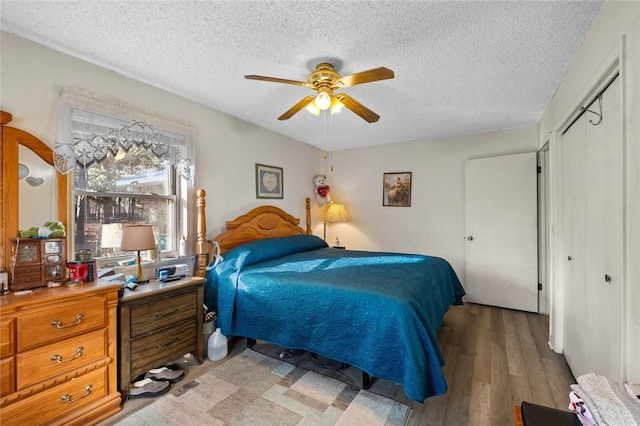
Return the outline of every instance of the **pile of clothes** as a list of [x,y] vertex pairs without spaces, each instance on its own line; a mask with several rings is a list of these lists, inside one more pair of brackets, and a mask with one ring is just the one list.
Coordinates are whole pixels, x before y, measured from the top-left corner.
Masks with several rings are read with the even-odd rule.
[[569,410],[573,411],[584,426],[601,426],[608,425],[623,426],[640,425],[640,385],[618,383],[593,373],[588,373],[577,378],[577,384],[571,385]]

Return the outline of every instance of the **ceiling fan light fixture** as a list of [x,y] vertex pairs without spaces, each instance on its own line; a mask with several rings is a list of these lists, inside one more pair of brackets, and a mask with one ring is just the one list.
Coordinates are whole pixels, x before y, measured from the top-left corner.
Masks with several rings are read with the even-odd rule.
[[321,115],[320,114],[320,109],[316,106],[315,102],[311,102],[306,106],[306,110],[311,113],[317,116]]
[[314,102],[317,107],[321,110],[325,110],[329,108],[331,104],[331,96],[326,92],[328,91],[321,90],[315,98]]
[[339,100],[336,96],[332,96],[330,108],[331,114],[335,114],[340,112],[344,106]]
[[330,109],[332,115],[338,112],[344,107],[369,123],[374,123],[378,121],[380,116],[366,107],[346,93],[341,92],[336,95],[333,90],[348,88],[352,86],[394,78],[394,72],[388,68],[380,67],[354,73],[347,76],[341,76],[331,63],[324,62],[317,65],[315,70],[309,74],[307,81],[294,80],[258,75],[245,75],[245,79],[280,83],[307,87],[317,92],[303,98],[277,118],[280,120],[287,120],[304,108],[318,117],[321,111]]

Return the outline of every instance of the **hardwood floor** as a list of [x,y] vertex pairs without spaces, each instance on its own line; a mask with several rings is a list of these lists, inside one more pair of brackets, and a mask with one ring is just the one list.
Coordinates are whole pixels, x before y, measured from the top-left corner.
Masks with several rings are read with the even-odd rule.
[[474,304],[452,307],[446,314],[438,339],[446,359],[444,370],[450,387],[445,395],[428,399],[424,404],[408,402],[415,409],[409,425],[513,425],[513,407],[523,400],[562,409],[568,407],[570,386],[575,380],[563,356],[555,353],[548,347],[548,316]]
[[[562,409],[567,409],[570,386],[575,380],[563,356],[555,353],[548,347],[548,316],[480,305],[452,306],[445,316],[438,338],[446,360],[444,370],[450,390],[443,396],[429,398],[422,404],[407,399],[399,387],[390,382],[379,381],[373,385],[379,388],[387,387],[386,393],[414,408],[408,425],[474,425],[513,425],[513,407],[523,400]],[[127,402],[119,414],[103,422],[101,426],[110,425],[151,403],[155,399],[135,399]],[[185,368],[186,380],[192,380],[217,365],[206,360],[202,365],[189,365]],[[244,339],[230,339],[230,357],[246,349]]]

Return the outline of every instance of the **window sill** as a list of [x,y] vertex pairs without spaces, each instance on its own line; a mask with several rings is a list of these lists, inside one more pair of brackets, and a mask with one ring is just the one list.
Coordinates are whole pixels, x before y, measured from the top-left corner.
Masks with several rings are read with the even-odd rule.
[[[155,276],[155,269],[162,266],[167,266],[179,264],[186,264],[189,268],[190,274],[193,275],[195,262],[195,256],[187,256],[185,257],[178,257],[170,258],[168,257],[161,260],[151,261],[143,261],[142,264],[143,273],[147,278],[150,277]],[[135,263],[131,265],[119,266],[100,266],[98,273],[99,277],[115,274],[134,275],[137,273],[137,266]],[[113,263],[112,259],[107,263]]]

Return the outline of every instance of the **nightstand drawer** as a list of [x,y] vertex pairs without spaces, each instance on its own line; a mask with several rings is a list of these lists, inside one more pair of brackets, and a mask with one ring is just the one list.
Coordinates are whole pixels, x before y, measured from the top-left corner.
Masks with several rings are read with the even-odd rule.
[[105,327],[106,321],[105,298],[100,296],[91,296],[70,302],[51,305],[45,310],[18,317],[17,327],[18,335],[18,352],[43,344],[86,332],[93,329]]
[[132,380],[139,374],[151,368],[156,368],[162,365],[168,359],[176,358],[188,352],[192,351],[196,345],[196,321],[195,316],[193,319],[174,324],[170,327],[164,329],[137,339],[133,339],[131,343],[131,364]]
[[175,324],[186,319],[191,319],[195,322],[197,313],[196,308],[196,299],[193,291],[160,299],[143,304],[131,306],[131,337],[134,338],[160,329],[166,326]]
[[21,389],[51,377],[57,376],[91,362],[99,360],[107,356],[106,339],[106,329],[67,339],[62,342],[58,342],[17,355],[17,388]]
[[2,426],[19,425],[49,424],[54,419],[99,399],[107,395],[107,368],[104,367],[71,380],[10,405],[2,408]]

